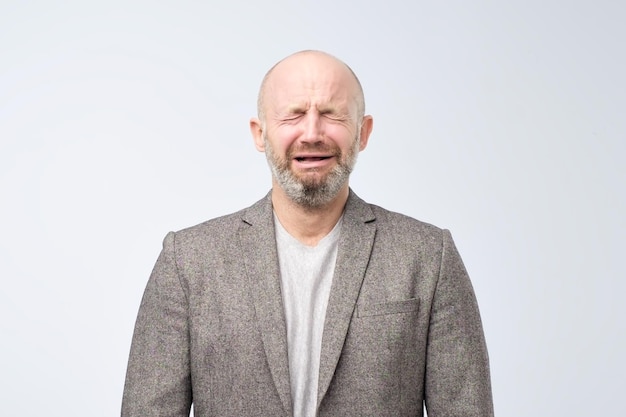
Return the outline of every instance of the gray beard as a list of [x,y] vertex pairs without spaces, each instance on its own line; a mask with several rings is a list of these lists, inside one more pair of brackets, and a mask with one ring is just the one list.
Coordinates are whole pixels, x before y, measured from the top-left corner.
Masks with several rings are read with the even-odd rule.
[[273,148],[264,133],[265,154],[274,179],[293,202],[306,209],[317,209],[328,205],[338,194],[347,181],[356,163],[360,144],[359,136],[355,137],[354,145],[345,156],[338,150],[336,156],[338,163],[323,179],[309,181],[299,178],[292,172],[290,167],[291,159],[288,152],[287,159],[282,159],[275,155]]

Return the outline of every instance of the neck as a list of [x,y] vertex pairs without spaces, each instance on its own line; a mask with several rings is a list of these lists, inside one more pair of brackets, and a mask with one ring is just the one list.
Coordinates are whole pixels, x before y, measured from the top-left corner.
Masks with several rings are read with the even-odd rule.
[[318,242],[332,230],[342,215],[349,193],[348,183],[343,187],[332,201],[326,205],[318,208],[303,207],[293,202],[275,182],[272,191],[272,202],[274,211],[280,222],[287,232],[302,243],[309,246],[316,246]]

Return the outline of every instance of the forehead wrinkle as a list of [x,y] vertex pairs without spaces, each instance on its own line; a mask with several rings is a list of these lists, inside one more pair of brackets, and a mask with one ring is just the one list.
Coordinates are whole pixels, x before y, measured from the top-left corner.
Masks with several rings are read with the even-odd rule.
[[288,104],[285,108],[286,112],[289,113],[296,113],[301,112],[308,111],[310,107],[310,103],[307,101],[304,101],[300,102],[293,102]]

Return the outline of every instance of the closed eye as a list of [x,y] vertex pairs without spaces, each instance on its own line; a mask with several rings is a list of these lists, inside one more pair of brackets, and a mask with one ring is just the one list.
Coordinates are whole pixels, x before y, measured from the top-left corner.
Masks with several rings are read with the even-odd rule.
[[348,119],[348,114],[342,109],[337,108],[333,106],[329,106],[324,108],[319,108],[319,112],[320,116],[330,119],[339,121]]
[[291,114],[280,119],[283,121],[294,121],[299,119],[304,115],[302,114]]
[[321,115],[325,118],[333,121],[337,121],[341,122],[342,121],[346,121],[347,119],[345,116],[331,112],[322,112]]

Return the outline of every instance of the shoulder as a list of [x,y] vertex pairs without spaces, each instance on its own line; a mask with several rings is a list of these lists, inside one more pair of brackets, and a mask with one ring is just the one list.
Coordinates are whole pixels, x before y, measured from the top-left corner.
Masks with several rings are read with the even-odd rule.
[[397,231],[405,230],[410,233],[420,232],[419,233],[440,235],[443,229],[434,225],[414,218],[405,214],[389,210],[374,204],[369,204],[369,205],[376,217],[377,224],[381,227],[397,229]]
[[441,241],[442,237],[446,230],[429,223],[414,218],[407,215],[386,209],[378,205],[366,202],[358,197],[354,192],[351,192],[348,203],[350,212],[350,217],[354,217],[369,222],[374,222],[377,229],[377,234],[387,235],[392,238],[401,239],[408,239],[433,240]]
[[197,250],[217,245],[223,245],[231,241],[237,237],[241,228],[249,224],[250,219],[256,220],[262,218],[269,218],[271,221],[271,202],[267,196],[252,205],[238,211],[208,220],[196,225],[182,229],[178,231],[169,233],[165,240],[172,239],[177,247],[181,248],[185,247]]
[[377,239],[390,247],[397,248],[419,248],[423,251],[433,254],[441,251],[446,241],[451,240],[451,236],[448,230],[436,226],[401,213],[391,211],[376,205],[369,204],[376,218]]

